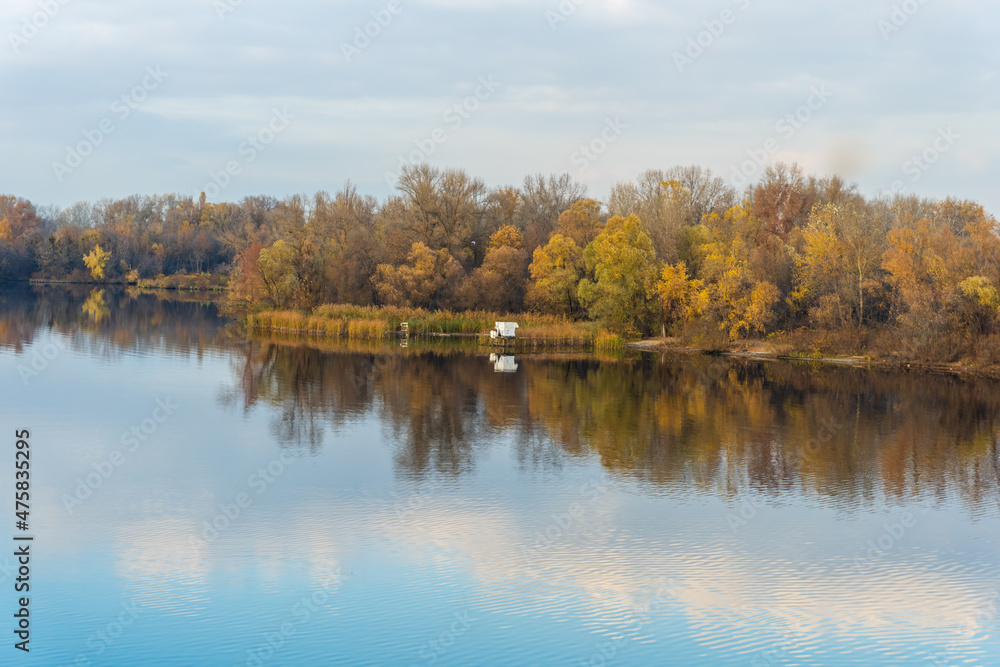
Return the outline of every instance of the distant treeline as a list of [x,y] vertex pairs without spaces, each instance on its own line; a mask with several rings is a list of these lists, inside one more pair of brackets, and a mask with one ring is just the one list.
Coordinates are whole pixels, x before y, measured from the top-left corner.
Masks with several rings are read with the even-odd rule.
[[0,278],[135,282],[163,275],[204,272],[230,275],[231,301],[248,309],[294,309],[308,312],[325,303],[507,312],[530,311],[596,321],[620,333],[636,336],[667,332],[712,345],[792,331],[850,333],[850,347],[892,344],[908,355],[951,361],[973,357],[980,362],[1000,363],[1000,238],[996,220],[973,202],[899,195],[866,197],[837,177],[807,177],[797,167],[780,164],[767,168],[758,182],[739,193],[709,170],[694,166],[644,172],[636,181],[615,184],[603,203],[587,198],[586,188],[567,176],[527,176],[522,185],[491,188],[465,172],[421,165],[402,168],[397,194],[382,201],[358,193],[350,183],[333,196],[246,197],[238,203],[215,203],[172,195],[79,203],[63,211],[37,211],[30,202],[13,197],[0,198]]

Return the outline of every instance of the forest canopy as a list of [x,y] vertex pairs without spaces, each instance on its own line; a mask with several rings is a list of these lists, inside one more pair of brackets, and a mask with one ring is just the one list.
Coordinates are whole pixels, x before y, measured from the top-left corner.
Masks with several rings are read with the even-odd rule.
[[614,184],[603,203],[587,197],[586,188],[568,175],[528,176],[520,186],[491,187],[462,170],[443,170],[424,164],[402,168],[395,194],[382,201],[360,193],[349,181],[338,193],[276,198],[256,195],[231,204],[168,194],[78,203],[64,210],[40,209],[18,196],[0,196],[0,280],[42,279],[81,282],[129,282],[166,275],[209,273],[229,276],[231,301],[249,310],[292,309],[309,312],[323,304],[391,305],[442,309],[484,309],[514,313],[526,310],[594,321],[625,335],[673,334],[699,340],[732,341],[792,331],[883,332],[912,354],[995,356],[1000,325],[1000,242],[997,221],[974,201],[936,200],[898,194],[866,197],[837,177],[806,176],[796,165],[770,165],[757,182],[738,192],[709,170],[694,166],[647,171],[635,180]]

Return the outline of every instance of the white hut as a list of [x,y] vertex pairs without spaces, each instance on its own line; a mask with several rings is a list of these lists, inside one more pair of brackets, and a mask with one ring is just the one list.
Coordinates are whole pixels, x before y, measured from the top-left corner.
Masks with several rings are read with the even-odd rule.
[[519,326],[517,323],[511,322],[495,322],[495,328],[490,332],[491,338],[506,338],[510,339],[515,338],[515,333]]

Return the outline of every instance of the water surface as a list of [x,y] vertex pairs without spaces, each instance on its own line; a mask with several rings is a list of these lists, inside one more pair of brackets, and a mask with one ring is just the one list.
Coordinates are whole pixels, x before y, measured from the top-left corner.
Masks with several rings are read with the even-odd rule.
[[[487,350],[443,346],[249,340],[202,297],[138,295],[118,290],[1,287],[0,303],[0,419],[5,433],[30,428],[33,451],[32,653],[12,664],[63,665],[561,664],[570,665],[1000,665],[1000,455],[1000,391],[993,381],[801,365],[635,355],[616,360],[576,354],[490,359]],[[1,606],[7,619],[14,605],[6,568]],[[4,463],[0,493],[12,495],[12,465]]]

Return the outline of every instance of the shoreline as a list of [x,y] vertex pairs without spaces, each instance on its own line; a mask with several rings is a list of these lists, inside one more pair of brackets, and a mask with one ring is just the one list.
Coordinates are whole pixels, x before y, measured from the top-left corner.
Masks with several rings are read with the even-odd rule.
[[[854,356],[817,358],[759,350],[716,350],[694,347],[662,339],[647,339],[624,343],[622,351],[632,352],[732,358],[766,362],[786,362],[848,367],[867,370],[945,374],[955,376],[970,376],[1000,379],[1000,368],[984,368],[942,363],[909,361]],[[471,343],[470,348],[490,350],[504,350],[516,354],[537,354],[539,347],[551,347],[547,352],[562,349],[568,352],[581,352],[581,345],[545,345],[544,341],[553,339],[525,337],[516,339],[516,343],[510,342],[494,345],[484,344],[482,334],[440,333],[413,333],[408,337],[412,340],[449,340],[461,343]],[[326,335],[313,331],[258,327],[254,330],[259,334],[278,334],[291,339],[320,341],[353,340],[383,341],[406,339],[398,332],[389,332],[382,336],[358,339],[347,336]],[[592,349],[586,353],[601,356],[598,351]]]
[[824,357],[816,357],[759,350],[750,351],[714,350],[689,346],[674,339],[647,339],[625,343],[626,349],[649,353],[713,356],[773,362],[777,361],[848,367],[869,370],[877,370],[903,372],[917,372],[958,376],[974,376],[1000,379],[1000,368],[968,366],[955,363],[908,361],[900,359],[878,358],[862,356]]
[[[311,315],[292,311],[301,320],[292,326],[284,326],[271,322],[249,322],[254,316],[282,314],[288,311],[264,311],[259,313],[240,316],[233,314],[228,317],[242,321],[248,330],[263,334],[276,334],[304,340],[371,340],[429,339],[465,341],[480,349],[504,350],[515,353],[531,353],[539,350],[577,352],[590,348],[589,353],[599,355],[615,351],[683,355],[699,355],[772,362],[776,361],[877,370],[1000,379],[1000,366],[973,366],[956,363],[909,360],[900,358],[853,355],[815,357],[787,345],[780,351],[761,346],[761,341],[740,341],[733,344],[733,349],[703,348],[686,344],[678,338],[653,338],[631,341],[622,340],[606,347],[601,346],[595,332],[589,335],[577,331],[569,335],[519,335],[515,339],[490,341],[488,333],[429,331],[414,331],[406,335],[397,330],[363,331],[326,331],[308,326]],[[222,294],[226,291],[217,287],[199,287],[183,285],[140,285],[115,281],[101,282],[82,282],[66,280],[32,279],[25,281],[9,281],[29,285],[73,285],[99,287],[115,287],[151,293],[157,292]],[[514,321],[527,314],[503,314],[502,319]],[[391,318],[378,323],[390,326]],[[462,314],[446,313],[451,316]],[[430,312],[421,315],[435,315]]]
[[115,287],[125,289],[134,289],[152,291],[174,291],[226,293],[227,287],[205,287],[182,285],[148,284],[119,281],[107,281],[103,282],[47,279],[38,279],[32,278],[26,281],[8,281],[14,284],[41,285],[62,285],[85,286],[100,288]]

